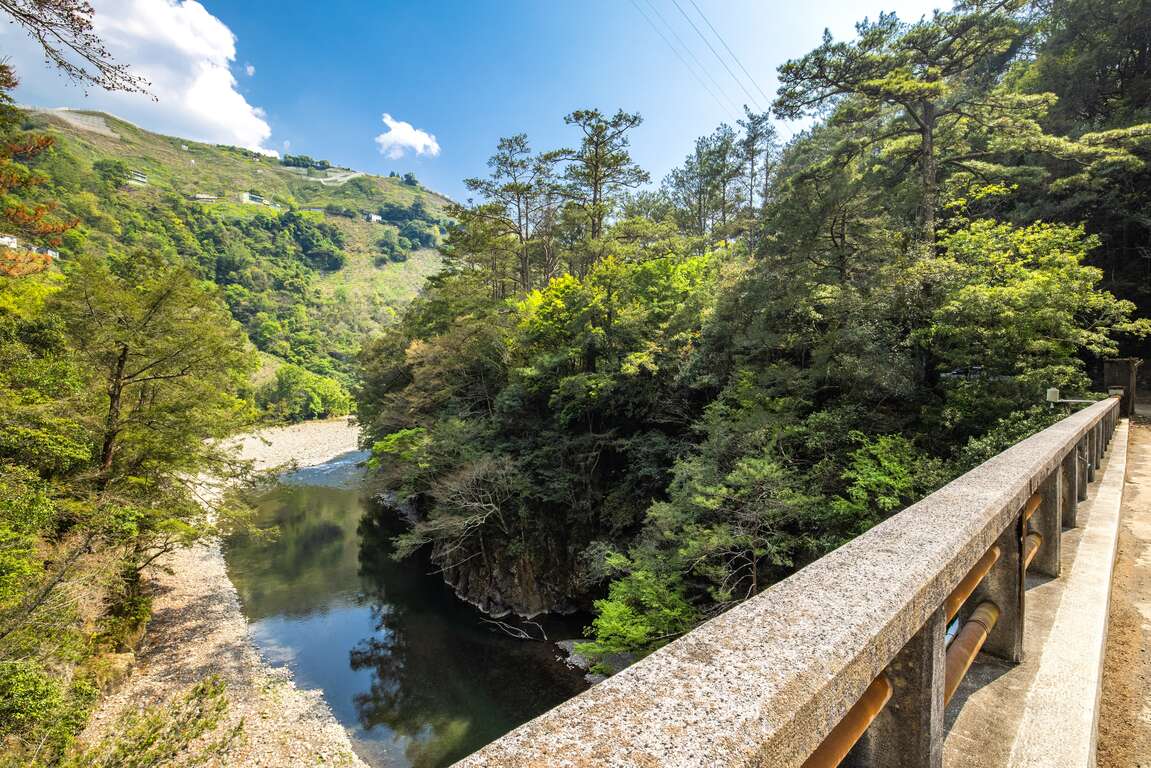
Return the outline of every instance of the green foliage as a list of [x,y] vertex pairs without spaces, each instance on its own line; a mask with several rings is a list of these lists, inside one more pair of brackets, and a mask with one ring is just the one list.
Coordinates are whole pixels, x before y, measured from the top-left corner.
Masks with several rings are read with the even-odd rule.
[[89,748],[73,751],[59,765],[63,768],[152,768],[156,766],[186,767],[213,764],[225,759],[242,735],[243,721],[230,725],[225,721],[228,707],[225,684],[217,678],[209,677],[191,688],[167,706],[156,706],[140,711],[129,711],[101,741]]
[[1046,387],[1055,386],[1070,392],[1084,392],[1089,385],[1081,361],[1084,356],[1104,357],[1118,352],[1116,338],[1123,334],[1139,336],[1149,332],[1147,319],[1132,320],[1134,305],[1098,288],[1102,275],[1098,269],[1083,263],[1098,241],[1084,234],[1082,227],[1039,223],[1022,228],[980,219],[941,238],[941,256],[923,261],[916,267],[940,294],[926,326],[917,335],[919,343],[931,350],[939,370],[946,374],[941,387],[948,402],[939,415],[961,440],[979,434],[1025,402],[1039,402]]
[[6,741],[6,751],[0,758],[0,766],[25,767],[54,765],[72,743],[75,735],[85,723],[99,692],[83,678],[76,678],[68,685],[37,662],[26,661],[0,661],[0,738]]
[[[212,530],[208,516],[185,482],[205,470],[225,475],[235,470],[217,443],[251,420],[251,408],[242,396],[250,373],[251,347],[214,287],[178,261],[142,251],[71,259],[61,274],[0,281],[0,404],[0,580],[0,735],[11,749],[4,765],[57,765],[83,724],[107,677],[98,672],[100,653],[123,651],[136,644],[149,614],[150,601],[139,592],[139,572],[158,558]],[[108,609],[102,616],[76,603],[79,598]]]
[[594,656],[658,647],[690,629],[698,619],[698,612],[683,598],[682,585],[668,576],[641,569],[635,570],[612,582],[607,599],[595,601],[596,616],[589,630],[595,638],[594,642],[576,644],[575,652]]
[[306,155],[296,155],[286,154],[280,159],[280,163],[285,166],[291,167],[310,168],[318,170],[325,170],[331,167],[331,163],[326,160],[316,160]]
[[[365,347],[358,413],[375,443],[374,465],[414,520],[401,550],[430,545],[432,558],[467,598],[527,612],[592,600],[597,611],[584,653],[647,652],[826,553],[988,457],[1051,422],[1054,413],[1039,406],[1047,386],[1087,395],[1099,358],[1138,348],[1150,332],[1145,275],[1147,163],[1151,142],[1137,95],[1145,78],[1138,39],[1126,29],[1093,27],[1094,0],[1076,0],[1040,8],[1019,3],[965,3],[909,24],[885,13],[844,43],[831,39],[781,69],[776,115],[819,114],[816,124],[780,151],[767,115],[752,114],[703,138],[657,192],[626,193],[644,175],[631,161],[627,142],[639,116],[580,110],[565,119],[581,133],[578,149],[536,153],[523,134],[499,140],[487,178],[467,180],[479,202],[454,208],[445,270],[389,333]],[[1105,12],[1138,31],[1151,21],[1142,5],[1121,2]],[[1123,59],[1104,76],[1128,91],[1096,95],[1084,72]],[[1093,106],[1100,117],[1075,121],[1052,91]],[[1077,82],[1055,84],[1055,72],[1076,73]]]
[[[389,483],[423,510],[423,519],[404,540],[405,550],[430,542],[444,568],[471,555],[470,565],[498,572],[511,568],[527,569],[551,601],[570,590],[581,569],[581,553],[601,531],[634,528],[652,496],[661,492],[676,449],[667,415],[683,398],[672,387],[678,358],[691,337],[716,276],[712,258],[680,254],[637,256],[634,262],[607,256],[582,279],[569,274],[511,304],[490,298],[485,286],[464,274],[448,277],[417,301],[398,329],[364,351],[365,386],[359,413],[375,439],[373,460]],[[541,561],[541,551],[563,565]]]
[[0,616],[14,609],[30,588],[38,582],[43,569],[37,551],[37,535],[44,530],[48,530],[56,517],[56,510],[47,494],[43,483],[34,471],[18,465],[0,465]]
[[63,693],[57,680],[46,672],[32,663],[6,662],[0,664],[0,723],[4,724],[0,735],[6,737],[21,733],[44,723],[57,713],[63,701]]
[[93,163],[93,170],[104,184],[111,189],[117,189],[127,184],[129,177],[129,168],[122,160],[102,159]]
[[[79,130],[54,116],[19,112],[0,90],[0,189],[5,216],[23,222],[5,230],[59,249],[60,257],[48,272],[0,266],[0,637],[0,766],[191,765],[222,760],[239,727],[221,727],[225,704],[221,684],[208,680],[172,706],[131,715],[105,740],[83,751],[73,744],[98,696],[140,641],[152,607],[141,587],[141,573],[172,551],[212,532],[235,511],[228,506],[207,510],[188,481],[206,472],[225,479],[248,474],[249,468],[229,455],[221,441],[254,421],[256,394],[277,418],[298,419],[348,413],[352,357],[362,334],[389,320],[431,260],[425,250],[413,255],[411,266],[385,268],[403,284],[393,286],[370,262],[374,228],[358,214],[390,202],[402,207],[410,234],[420,244],[438,243],[440,200],[415,186],[361,176],[345,185],[318,184],[302,174],[250,153],[160,137],[107,117],[116,138]],[[254,394],[251,379],[257,354],[249,340],[287,360],[273,383]],[[236,203],[241,189],[259,189],[282,208]],[[336,219],[293,208],[296,200],[340,208]],[[135,170],[148,174],[148,185],[127,184]],[[0,89],[12,86],[10,71],[0,64]],[[51,139],[29,129],[52,129]]]
[[842,478],[847,484],[844,498],[837,500],[838,512],[858,520],[859,529],[863,530],[943,484],[944,470],[938,460],[917,450],[911,441],[901,435],[880,435],[872,439],[858,433],[852,437],[864,444],[849,455],[849,464],[842,474]]
[[[438,260],[428,249],[438,246],[444,200],[416,185],[361,175],[343,183],[316,181],[329,175],[326,162],[297,155],[278,160],[148,133],[108,116],[100,116],[120,138],[110,142],[45,113],[16,114],[24,124],[52,129],[56,147],[35,157],[28,170],[42,180],[29,194],[30,202],[54,205],[53,220],[75,218],[79,226],[61,235],[58,249],[65,260],[86,254],[141,249],[190,265],[200,277],[221,286],[230,311],[260,350],[320,375],[336,378],[345,388],[353,385],[353,360],[364,335],[378,331],[418,289],[421,276],[436,268]],[[403,211],[404,241],[377,262],[380,225],[365,222],[361,214],[388,206]],[[244,189],[284,204],[280,209],[238,202]],[[125,185],[130,169],[147,173],[147,186]],[[219,200],[188,199],[212,195]]]
[[276,370],[275,380],[266,385],[257,393],[257,401],[263,410],[273,418],[291,422],[345,415],[350,412],[352,405],[351,396],[341,383],[333,379],[317,375],[297,366],[285,365]]
[[1016,411],[998,420],[985,432],[979,436],[971,438],[957,453],[954,464],[957,471],[967,471],[988,460],[1009,447],[1031,435],[1053,424],[1067,415],[1064,411],[1040,405],[1036,405],[1029,408]]
[[105,401],[91,404],[103,423],[95,440],[102,483],[135,483],[154,466],[166,472],[195,469],[207,451],[201,444],[205,437],[225,437],[247,419],[246,405],[236,394],[246,383],[252,362],[249,345],[212,286],[199,280],[186,268],[144,255],[130,260],[102,261],[85,256],[68,265],[66,286],[51,299],[49,310],[63,319],[74,344],[73,352],[89,373],[89,392],[106,391]]
[[399,461],[408,464],[417,464],[421,461],[420,457],[422,450],[428,443],[427,429],[417,427],[397,431],[387,435],[372,444],[372,462],[376,466],[385,461]]

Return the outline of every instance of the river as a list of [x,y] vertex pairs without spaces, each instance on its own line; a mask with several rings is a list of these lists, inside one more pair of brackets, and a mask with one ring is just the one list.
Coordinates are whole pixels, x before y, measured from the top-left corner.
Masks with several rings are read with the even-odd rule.
[[[390,540],[401,528],[395,516],[375,507],[363,487],[362,452],[352,452],[322,464],[283,475],[277,485],[258,498],[255,533],[236,535],[224,543],[228,573],[237,590],[253,641],[271,664],[289,666],[300,687],[321,689],[336,718],[347,728],[356,752],[369,764],[378,768],[432,768],[446,766],[587,687],[580,674],[562,663],[553,642],[529,642],[510,638],[484,621],[483,615],[455,597],[425,558],[392,559]],[[555,618],[543,622],[551,641],[579,636],[579,623]]]

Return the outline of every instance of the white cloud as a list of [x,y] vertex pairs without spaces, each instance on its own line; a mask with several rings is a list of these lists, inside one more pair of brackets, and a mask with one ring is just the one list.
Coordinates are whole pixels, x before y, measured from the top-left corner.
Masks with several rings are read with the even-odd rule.
[[437,156],[440,151],[440,147],[434,135],[415,127],[410,123],[394,119],[390,114],[384,113],[381,118],[388,129],[374,138],[382,153],[391,159],[398,159],[404,156],[406,151],[411,150],[417,155]]
[[245,72],[248,77],[252,77],[255,75],[256,69],[254,65],[249,63],[245,65]]
[[[263,110],[249,103],[239,91],[230,66],[236,61],[236,38],[230,29],[195,0],[93,0],[95,29],[115,57],[150,82],[149,91],[155,99],[137,94],[109,93],[92,88],[87,95],[45,64],[39,46],[9,24],[0,36],[23,83],[16,96],[21,102],[37,106],[60,106],[106,110],[149,129],[213,143],[228,143],[273,154],[265,145],[272,131]],[[247,64],[246,71],[252,75],[255,68]]]

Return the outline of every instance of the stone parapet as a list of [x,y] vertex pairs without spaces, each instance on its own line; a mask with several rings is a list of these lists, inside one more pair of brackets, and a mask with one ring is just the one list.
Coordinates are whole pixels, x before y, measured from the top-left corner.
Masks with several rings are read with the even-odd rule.
[[[1021,661],[1026,540],[1029,529],[1057,539],[1061,521],[1075,516],[1063,506],[1081,496],[1079,462],[1092,473],[1118,421],[1118,399],[1107,398],[1026,439],[812,564],[580,695],[524,725],[457,764],[463,768],[481,768],[767,766],[801,766],[879,675],[890,674],[896,694],[850,760],[870,764],[919,766],[942,765],[943,603],[996,542],[1008,550],[959,614],[961,625],[980,601],[997,600],[1000,616],[984,650]],[[1046,493],[1029,523],[1021,512],[1039,490]],[[1038,562],[1045,572],[1058,571],[1058,547]],[[907,690],[908,686],[930,686],[930,690]]]

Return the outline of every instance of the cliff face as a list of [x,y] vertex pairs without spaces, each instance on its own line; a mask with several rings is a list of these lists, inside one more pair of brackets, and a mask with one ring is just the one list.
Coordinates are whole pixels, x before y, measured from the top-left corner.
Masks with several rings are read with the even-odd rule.
[[570,562],[566,553],[551,552],[515,555],[510,548],[482,544],[474,551],[462,557],[458,549],[449,553],[450,545],[434,545],[431,560],[442,569],[445,580],[461,599],[496,618],[512,614],[528,619],[545,613],[566,613],[577,609],[575,597],[580,593],[578,568]]

